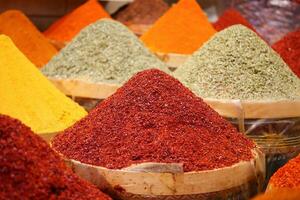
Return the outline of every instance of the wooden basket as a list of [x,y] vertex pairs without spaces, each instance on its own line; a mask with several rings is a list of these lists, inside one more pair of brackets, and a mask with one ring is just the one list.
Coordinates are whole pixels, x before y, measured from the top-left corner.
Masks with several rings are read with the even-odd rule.
[[[196,172],[157,172],[157,170],[152,171],[128,171],[127,169],[119,170],[114,170],[82,163],[74,160],[66,160],[67,164],[81,177],[94,184],[104,191],[108,192],[117,199],[131,200],[152,199],[227,199],[247,199],[257,193],[260,189],[265,174],[264,155],[257,149],[253,150],[254,159],[247,162],[243,161],[232,166],[218,169]],[[172,168],[172,164],[150,163],[146,163],[147,166],[152,165],[157,169],[157,165],[171,165],[168,167]]]

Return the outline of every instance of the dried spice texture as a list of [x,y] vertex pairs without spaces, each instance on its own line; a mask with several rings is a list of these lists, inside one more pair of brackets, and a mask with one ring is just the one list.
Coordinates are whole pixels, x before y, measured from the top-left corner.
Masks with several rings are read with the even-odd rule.
[[157,52],[167,53],[190,54],[196,50],[216,32],[208,20],[206,15],[196,1],[197,0],[180,0],[177,4],[173,5],[162,17],[160,17],[148,31],[142,35],[141,39],[152,51]]
[[85,27],[94,22],[102,18],[110,18],[109,14],[107,13],[97,0],[87,0],[86,3],[85,3],[66,15],[52,24],[44,33],[44,35],[50,39],[61,42],[66,42],[70,41],[74,37]]
[[288,34],[279,41],[275,43],[272,47],[275,51],[277,51],[283,59],[289,66],[294,73],[300,78],[300,29],[297,30]]
[[53,148],[65,156],[86,163],[115,169],[129,166],[135,163],[149,162],[182,163],[185,171],[194,171],[209,170],[233,165],[243,160],[247,161],[253,157],[251,150],[254,146],[252,142],[237,131],[233,126],[214,111],[205,103],[186,88],[177,80],[163,72],[155,69],[151,69],[139,73],[134,76],[113,95],[101,103],[84,118],[68,129],[54,138],[53,143]]
[[271,178],[269,184],[276,188],[295,188],[300,189],[300,155],[299,155],[295,158],[294,158],[291,160],[277,171]]
[[8,37],[0,34],[0,113],[19,119],[37,133],[51,133],[61,131],[70,126],[76,121],[80,119],[86,115],[85,110],[62,93],[56,89],[26,57],[22,54]]
[[36,199],[71,200],[75,199],[86,200],[90,200],[94,199],[99,200],[109,200],[110,198],[102,193],[94,186],[80,179],[67,168],[57,153],[56,153],[48,146],[46,142],[33,133],[30,129],[17,120],[0,114],[0,178],[1,182],[0,187],[0,199]]
[[218,33],[214,36],[185,62],[181,67],[176,70],[174,75],[188,87],[198,95],[204,98],[227,99],[256,100],[254,101],[265,100],[300,99],[300,80],[293,73],[279,55],[251,30],[241,25],[234,25]]
[[240,12],[233,8],[229,8],[231,9],[227,9],[219,18],[218,21],[213,24],[214,28],[218,31],[220,31],[224,29],[233,25],[240,24],[245,26],[254,31],[255,31],[254,27],[242,16]]
[[152,24],[167,11],[169,7],[167,3],[166,3],[162,0],[135,0],[124,9],[120,11],[116,14],[115,19],[123,23],[128,25],[133,24]]
[[74,79],[97,83],[115,83],[119,84],[124,82],[135,73],[150,68],[159,68],[167,71],[166,65],[147,49],[144,46],[134,34],[129,31],[127,27],[116,21],[105,19],[98,21],[81,31],[79,35],[57,55],[42,69],[43,73],[49,77],[58,78]]
[[0,34],[4,34],[10,37],[18,48],[26,55],[26,57],[38,67],[41,67],[47,63],[57,52],[54,46],[51,45],[44,36],[34,25],[21,11],[14,10],[10,10],[5,12],[0,15]]

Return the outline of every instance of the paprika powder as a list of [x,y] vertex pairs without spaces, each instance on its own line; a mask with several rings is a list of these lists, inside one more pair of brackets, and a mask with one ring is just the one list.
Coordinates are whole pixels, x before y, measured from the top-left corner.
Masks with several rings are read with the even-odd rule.
[[52,24],[44,33],[45,36],[50,39],[55,41],[62,42],[69,42],[73,37],[79,33],[81,29],[82,29],[88,25],[102,18],[110,18],[110,16],[99,3],[97,0],[87,0],[84,4],[80,6],[63,17]]
[[138,163],[148,162],[171,163],[182,163],[184,171],[195,171],[210,170],[230,166],[239,162],[253,159],[252,150],[255,146],[253,142],[237,131],[232,125],[213,110],[201,99],[197,97],[176,79],[157,69],[151,69],[137,73],[114,94],[99,104],[84,118],[55,137],[52,142],[53,148],[67,158],[77,160],[84,163],[114,169],[120,169]]
[[272,48],[276,51],[289,66],[294,73],[300,78],[300,29],[290,33],[285,36],[279,41],[274,44],[273,44]]
[[75,199],[86,200],[110,200],[110,198],[101,192],[94,186],[76,176],[64,163],[60,156],[51,149],[46,142],[32,132],[29,127],[27,127],[19,121],[4,115],[0,115],[0,178],[1,182],[0,187],[0,199],[42,199],[65,200],[71,200]]

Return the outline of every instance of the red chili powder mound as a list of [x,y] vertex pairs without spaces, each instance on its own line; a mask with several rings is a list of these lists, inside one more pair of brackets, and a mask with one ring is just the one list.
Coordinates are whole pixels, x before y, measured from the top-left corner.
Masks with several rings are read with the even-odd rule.
[[273,44],[272,48],[280,54],[280,55],[283,59],[289,66],[294,73],[300,78],[300,29],[299,29],[294,32],[292,32],[288,34],[279,41],[274,44]]
[[82,162],[108,168],[117,169],[123,168],[135,163],[149,162],[176,163],[183,163],[184,171],[201,171],[230,166],[242,160],[248,161],[253,157],[251,150],[254,146],[253,142],[242,135],[229,123],[208,106],[203,100],[197,97],[177,80],[163,72],[152,68],[136,74],[114,94],[101,103],[84,118],[54,138],[53,147],[65,156]]
[[0,114],[0,183],[0,199],[44,199],[71,200],[75,199],[86,200],[92,199],[103,200],[109,200],[110,198],[105,195],[92,185],[80,179],[68,169],[58,155],[40,138],[36,135],[27,127],[17,120]]
[[297,157],[291,160],[277,171],[275,173],[271,178],[269,184],[276,188],[295,188],[300,189],[300,153]]
[[60,19],[53,23],[44,33],[44,35],[50,39],[61,42],[66,42],[71,41],[73,37],[79,33],[81,29],[82,29],[88,25],[102,18],[110,18],[109,14],[105,11],[103,7],[99,4],[97,0],[88,0],[88,1]]
[[227,9],[220,17],[217,22],[214,23],[213,26],[217,31],[220,31],[230,26],[234,25],[239,24],[243,25],[256,32],[256,31],[252,25],[248,22],[248,20],[243,17],[240,12],[233,8],[229,8],[231,9]]

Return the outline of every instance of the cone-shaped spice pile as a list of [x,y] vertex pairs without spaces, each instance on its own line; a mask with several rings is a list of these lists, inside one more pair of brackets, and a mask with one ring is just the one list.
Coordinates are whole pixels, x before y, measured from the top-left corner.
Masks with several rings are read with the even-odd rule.
[[167,70],[166,65],[150,52],[127,27],[116,21],[104,19],[94,23],[82,30],[78,36],[57,55],[42,69],[43,73],[49,77],[67,79],[74,79],[96,83],[110,83],[119,84],[129,79],[134,73],[150,68],[158,68]]
[[196,50],[216,32],[208,20],[207,17],[198,4],[195,0],[180,0],[177,4],[173,5],[162,17],[157,20],[154,24],[141,38],[144,43],[152,50],[156,52],[168,53],[189,54],[193,53]]
[[292,32],[288,34],[279,41],[274,44],[272,46],[274,50],[278,52],[283,59],[289,66],[294,73],[300,78],[300,29],[299,29],[294,32]]
[[103,7],[99,4],[97,0],[88,0],[88,1],[71,12],[55,22],[44,32],[45,36],[49,38],[50,39],[61,42],[67,42],[71,40],[75,36],[86,26],[102,18],[110,18],[109,14],[105,11]]
[[51,45],[44,36],[34,25],[21,11],[14,10],[10,10],[5,12],[0,15],[0,34],[4,34],[10,37],[18,48],[26,55],[26,57],[38,67],[41,67],[49,61],[57,52],[54,46]]
[[231,9],[228,9],[222,14],[218,20],[218,21],[213,24],[214,28],[218,31],[220,31],[230,26],[240,24],[245,26],[254,31],[255,31],[254,27],[248,22],[248,20],[243,17],[240,12],[233,8],[229,8]]
[[242,25],[234,25],[218,33],[214,36],[196,52],[181,66],[175,72],[175,76],[199,96],[207,98],[222,99],[231,99],[252,100],[256,101],[261,100],[273,100],[300,99],[300,81],[293,73],[286,64],[275,51],[271,48],[254,32]]
[[0,199],[46,199],[69,200],[77,199],[88,200],[96,199],[97,200],[109,200],[110,198],[102,193],[94,186],[80,179],[68,169],[58,155],[48,146],[46,142],[33,133],[30,129],[17,120],[0,114],[0,178],[1,182],[0,187]]
[[165,0],[136,0],[130,4],[124,9],[120,11],[116,14],[115,19],[123,23],[128,25],[135,24],[139,24],[148,25],[152,24],[169,9],[168,4],[163,1]]
[[84,109],[56,89],[26,57],[18,50],[10,39],[6,36],[0,34],[0,106],[0,114],[6,114],[20,120],[28,126],[31,127],[34,132],[41,133],[51,133],[61,131],[70,126],[76,121],[86,115]]
[[177,80],[161,71],[154,69],[141,72],[134,76],[113,95],[101,103],[84,118],[73,126],[54,138],[53,143],[53,148],[68,158],[74,159],[86,163],[111,168],[123,168],[135,163],[149,162],[176,163],[183,163],[184,171],[194,171],[209,170],[233,165],[241,161],[247,161],[253,158],[251,151],[255,144],[238,132],[233,126],[214,111],[205,103],[186,88]]
[[291,160],[276,172],[275,173],[271,178],[269,184],[276,189],[277,188],[295,188],[300,189],[300,155],[297,156],[297,157]]

